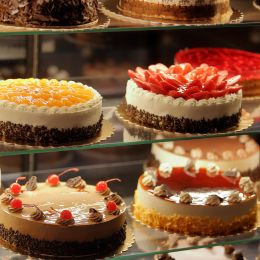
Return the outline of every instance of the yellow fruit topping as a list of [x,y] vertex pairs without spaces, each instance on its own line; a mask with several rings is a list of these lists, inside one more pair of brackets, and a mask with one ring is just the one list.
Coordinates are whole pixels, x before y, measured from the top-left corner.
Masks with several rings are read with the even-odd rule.
[[39,107],[43,106],[52,107],[57,106],[55,107],[71,106],[87,102],[93,98],[94,94],[92,89],[87,87],[80,83],[70,82],[64,80],[60,81],[54,79],[50,80],[46,79],[36,79],[30,78],[28,79],[11,79],[0,81],[0,100],[4,100],[16,103],[16,104],[33,105]]

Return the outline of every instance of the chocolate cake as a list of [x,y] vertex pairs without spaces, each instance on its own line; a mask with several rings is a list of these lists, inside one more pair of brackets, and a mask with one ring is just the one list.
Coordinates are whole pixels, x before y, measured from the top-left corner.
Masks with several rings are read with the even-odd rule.
[[11,0],[13,1],[6,0],[2,0],[0,3],[0,21],[5,23],[18,25],[21,26],[65,26],[78,25],[86,23],[95,22],[98,18],[97,10],[98,4],[98,0]]

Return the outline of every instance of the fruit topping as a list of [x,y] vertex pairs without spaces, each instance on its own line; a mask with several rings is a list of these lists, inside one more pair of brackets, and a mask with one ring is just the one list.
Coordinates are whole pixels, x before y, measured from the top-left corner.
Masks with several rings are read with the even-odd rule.
[[60,218],[65,220],[69,220],[73,218],[73,216],[71,212],[72,211],[66,210],[62,210],[60,214]]
[[65,210],[67,209],[60,211],[60,215],[56,222],[58,224],[65,226],[71,225],[75,223],[74,218],[70,210]]
[[21,186],[18,182],[18,181],[26,179],[25,177],[18,177],[16,180],[16,182],[11,184],[9,187],[9,189],[13,196],[14,195],[19,195],[19,194],[21,191]]
[[10,203],[10,208],[15,209],[22,209],[23,205],[22,201],[19,199],[13,199]]
[[120,210],[117,206],[117,204],[113,201],[108,201],[106,204],[106,209],[107,207],[108,214],[113,215],[118,215],[120,214]]
[[114,181],[118,181],[121,182],[121,180],[117,178],[113,178],[115,179],[111,179],[106,181],[99,181],[96,185],[96,191],[102,195],[109,195],[110,191],[109,187],[108,187],[107,183]]
[[229,78],[227,71],[219,70],[215,67],[202,64],[198,67],[194,68],[188,63],[184,63],[182,64],[169,66],[169,68],[162,64],[150,65],[147,70],[140,67],[137,67],[135,71],[131,70],[127,71],[129,76],[139,87],[156,94],[160,94],[174,97],[175,98],[193,99],[197,100],[222,97],[228,94],[237,93],[241,88],[241,86],[237,84],[240,79],[239,75]]
[[47,183],[51,186],[57,186],[60,182],[60,177],[69,172],[77,172],[80,170],[77,168],[71,168],[69,169],[68,169],[64,171],[57,175],[58,174],[53,174],[48,176],[47,181]]

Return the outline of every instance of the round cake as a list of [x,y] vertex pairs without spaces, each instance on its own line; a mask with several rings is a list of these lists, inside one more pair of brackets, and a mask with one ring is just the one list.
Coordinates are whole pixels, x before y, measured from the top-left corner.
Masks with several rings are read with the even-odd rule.
[[151,154],[152,152],[153,157],[147,165],[152,165],[157,166],[161,163],[169,163],[172,167],[185,166],[189,160],[194,160],[196,167],[207,167],[213,163],[220,167],[224,172],[232,169],[236,169],[240,172],[242,176],[249,176],[254,180],[258,180],[260,177],[260,157],[259,146],[252,138],[247,135],[241,135],[243,136],[221,137],[210,139],[201,139],[185,141],[158,143],[153,144]]
[[207,63],[208,65],[217,67],[220,70],[227,70],[230,76],[241,75],[241,78],[239,82],[243,87],[243,95],[247,97],[260,96],[260,54],[246,51],[242,50],[225,48],[192,48],[182,50],[176,53],[175,58],[175,63],[180,63],[187,62],[194,66],[199,66],[204,63]]
[[67,144],[75,142],[83,141],[96,136],[99,134],[102,126],[102,98],[98,92],[92,88],[80,83],[42,79],[9,79],[0,81],[0,128],[1,130],[0,137],[3,141],[34,145],[56,145]]
[[20,186],[17,182],[10,185],[0,197],[1,201],[0,210],[0,237],[9,246],[24,254],[35,255],[70,256],[79,255],[100,255],[111,253],[121,245],[125,239],[126,218],[125,213],[126,207],[121,197],[115,193],[112,193],[107,185],[108,181],[101,181],[95,186],[89,185],[79,176],[70,179],[66,182],[60,182],[59,178],[62,174],[58,175],[53,174],[43,183],[37,183],[37,178],[33,175],[24,186]]
[[246,177],[240,178],[236,171],[231,171],[223,172],[213,165],[209,168],[196,168],[190,161],[185,167],[172,167],[168,164],[161,164],[159,168],[150,168],[139,178],[134,200],[133,213],[136,219],[145,224],[152,227],[182,234],[209,236],[227,235],[245,231],[254,227],[256,220],[256,196],[254,192],[254,186],[250,178]]
[[78,25],[93,22],[98,20],[98,14],[97,10],[98,6],[98,0],[23,0],[15,1],[3,0],[0,4],[0,21],[5,23],[17,25],[22,26],[65,26]]
[[129,70],[128,72],[130,79],[127,84],[125,97],[126,101],[125,111],[129,119],[132,121],[145,126],[161,130],[194,133],[198,133],[217,132],[235,126],[239,123],[241,112],[242,91],[240,86],[236,84],[240,76],[229,77],[227,71],[220,71],[214,67],[203,64],[199,67],[193,68],[190,64],[186,63],[187,64],[173,65],[168,68],[162,64],[152,65],[145,69],[137,67],[135,71]]
[[118,8],[125,14],[131,16],[145,18],[156,18],[172,20],[181,21],[206,21],[211,20],[220,22],[224,22],[229,21],[232,11],[229,0],[202,0],[198,1],[190,0],[156,0],[158,1],[146,0],[141,1],[139,0],[119,0]]

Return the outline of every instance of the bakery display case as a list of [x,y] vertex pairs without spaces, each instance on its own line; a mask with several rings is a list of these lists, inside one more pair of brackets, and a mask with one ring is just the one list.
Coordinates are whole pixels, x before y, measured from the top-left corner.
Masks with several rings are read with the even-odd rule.
[[[155,72],[172,69],[174,75],[181,74],[178,69],[189,70],[184,76],[193,70],[186,67],[173,67],[178,52],[185,49],[228,48],[245,50],[254,54],[246,59],[247,54],[216,54],[228,64],[230,55],[238,57],[235,64],[227,65],[224,69],[231,68],[238,71],[249,62],[259,83],[257,67],[260,63],[259,49],[260,41],[260,13],[256,1],[231,0],[233,13],[228,15],[228,20],[206,22],[202,21],[174,22],[160,18],[138,17],[123,11],[130,1],[120,1],[119,10],[116,1],[107,1],[100,2],[97,11],[91,9],[92,19],[88,25],[78,25],[80,18],[73,20],[75,24],[64,26],[65,20],[56,24],[56,20],[46,21],[39,27],[35,19],[32,26],[14,25],[1,23],[0,28],[1,45],[0,52],[0,75],[1,79],[22,78],[39,78],[44,86],[49,84],[46,79],[58,79],[54,83],[61,82],[60,88],[67,90],[65,85],[76,84],[70,82],[80,82],[97,90],[103,97],[103,115],[104,119],[100,137],[79,142],[67,143],[16,143],[14,139],[0,142],[0,161],[2,190],[8,188],[16,179],[24,185],[25,181],[19,177],[24,176],[28,179],[36,175],[39,187],[47,185],[50,174],[63,172],[70,168],[77,169],[89,187],[103,181],[115,192],[121,196],[126,204],[126,212],[123,203],[109,213],[109,206],[102,214],[115,219],[117,214],[121,214],[120,224],[125,215],[127,224],[126,239],[123,247],[116,252],[106,254],[101,257],[117,259],[189,259],[194,253],[200,259],[229,259],[233,257],[241,257],[237,251],[238,247],[249,260],[258,255],[258,244],[260,240],[259,225],[259,209],[256,199],[259,194],[260,167],[259,160],[260,124],[260,85],[249,86],[249,96],[240,99],[242,106],[242,113],[239,122],[227,129],[221,128],[225,121],[221,121],[220,130],[202,131],[207,125],[200,127],[200,133],[191,130],[175,132],[149,125],[141,125],[150,115],[140,116],[142,120],[138,122],[125,113],[125,99],[127,82],[130,77],[134,81],[144,74],[151,73],[150,64],[160,64],[160,69],[155,68]],[[221,190],[214,198],[218,202],[206,200],[206,206],[216,206],[214,212],[207,207],[208,216],[216,217],[219,204],[237,208],[231,215],[235,219],[230,234],[226,232],[231,225],[215,227],[208,231],[209,223],[205,224],[205,229],[199,227],[201,220],[193,219],[183,230],[167,225],[162,228],[158,223],[162,220],[148,212],[148,221],[144,221],[146,211],[142,207],[136,214],[137,197],[146,192],[156,197],[151,203],[155,203],[161,210],[160,201],[169,202],[171,195],[166,195],[161,173],[174,174],[174,167],[178,168],[178,174],[186,176],[173,178],[174,182],[181,185],[177,189],[197,189],[193,173],[200,167],[196,176],[204,184],[214,180],[232,189],[221,199]],[[4,259],[29,259],[26,254],[43,258],[69,258],[76,255],[77,251],[68,250],[67,255],[52,255],[52,250],[46,253],[29,251],[10,248],[2,241],[0,256]],[[185,198],[174,197],[174,207],[179,203],[179,214],[185,213],[180,222],[187,221],[188,204],[192,203],[190,195],[182,193]],[[230,174],[234,174],[233,168],[238,168],[243,176],[250,176],[253,182],[246,182],[245,187],[240,184],[240,176],[230,185]],[[156,185],[150,174],[146,180],[153,183],[150,187],[153,191],[148,190],[143,182],[147,171],[158,167],[159,167]],[[208,188],[207,184],[196,191],[192,190],[193,202],[197,208],[200,202],[194,202]],[[237,93],[237,78],[230,85],[225,75],[222,91],[231,89]],[[25,202],[25,207],[32,207],[25,191],[27,186],[23,186],[21,196]],[[160,170],[160,165],[169,163],[170,159],[174,162],[171,166],[172,172]],[[71,180],[72,174],[62,176],[62,182]],[[80,255],[84,259],[95,259],[96,255]],[[227,245],[235,249],[235,253],[226,253]],[[210,79],[221,75],[221,71],[214,71]],[[94,208],[92,217],[96,220],[99,216]],[[134,194],[139,184],[144,191]],[[211,113],[209,108],[205,108],[202,112],[206,115]],[[219,168],[210,168],[212,162],[217,163]],[[29,88],[20,93],[22,100]],[[107,244],[103,239],[98,246],[103,247]],[[54,209],[50,213],[51,217],[59,212]],[[209,49],[207,63],[213,55]],[[160,106],[153,105],[154,111],[160,110]],[[96,198],[95,187],[90,192]],[[150,220],[157,222],[152,229],[151,224]],[[158,195],[154,193],[156,188],[162,186],[162,190],[157,189]],[[196,165],[189,165],[190,161],[195,161]],[[204,87],[208,78],[201,83]],[[26,84],[20,80],[17,85]],[[100,19],[95,23],[96,14]],[[214,84],[222,85],[220,80]],[[199,102],[200,98],[191,96]],[[159,92],[152,90],[158,97]],[[198,234],[202,230],[207,230],[202,234]],[[12,82],[10,88],[17,84]],[[187,82],[181,83],[183,88]],[[151,121],[159,121],[153,117]],[[144,98],[139,103],[146,102]],[[146,204],[150,199],[144,199]],[[182,98],[189,99],[190,95]],[[174,231],[186,234],[177,234]],[[66,203],[71,200],[66,198]]]

